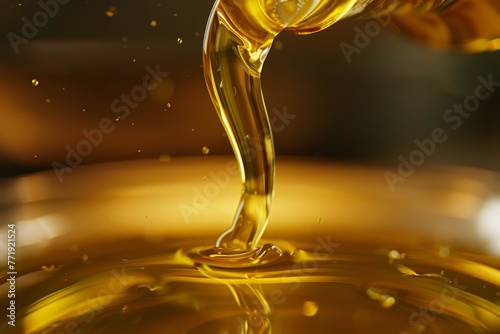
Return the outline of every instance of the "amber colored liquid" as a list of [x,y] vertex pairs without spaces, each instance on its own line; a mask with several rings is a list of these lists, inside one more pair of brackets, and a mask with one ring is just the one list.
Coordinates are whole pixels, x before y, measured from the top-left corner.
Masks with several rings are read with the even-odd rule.
[[[120,249],[119,253],[65,264],[62,253],[52,258],[42,269],[26,264],[19,278],[16,327],[8,326],[6,318],[0,321],[1,333],[169,333],[213,334],[285,333],[381,333],[385,334],[430,333],[496,333],[500,331],[500,273],[498,262],[494,257],[459,251],[424,239],[416,240],[402,230],[390,243],[378,236],[368,242],[353,234],[333,239],[329,236],[314,240],[297,237],[293,239],[260,242],[268,221],[274,190],[274,156],[272,136],[261,90],[260,73],[274,37],[283,30],[306,34],[322,29],[345,17],[363,15],[368,11],[385,11],[394,1],[223,1],[217,2],[211,16],[205,41],[204,64],[209,90],[232,145],[241,170],[242,188],[240,202],[231,228],[220,236],[213,248],[211,239],[183,242],[183,248],[165,248],[161,254],[144,253],[137,256],[138,243],[107,240],[108,245]],[[405,1],[400,11],[436,9],[443,1]],[[66,204],[72,209],[71,197]],[[7,305],[2,301],[4,311]]]
[[[499,270],[494,267],[495,259],[441,247],[426,242],[402,245],[394,241],[392,245],[405,253],[383,247],[375,241],[368,243],[340,240],[338,244],[331,244],[332,239],[322,238],[329,245],[316,242],[298,242],[301,250],[295,249],[280,241],[284,251],[293,253],[291,260],[250,270],[216,270],[200,265],[196,268],[183,250],[167,249],[159,255],[149,254],[137,255],[137,242],[132,242],[118,254],[60,265],[57,257],[49,259],[55,266],[31,268],[17,288],[17,326],[7,326],[8,319],[1,319],[0,326],[2,333],[191,333],[210,334],[233,333],[281,333],[285,334],[322,333],[373,333],[390,334],[443,333],[450,334],[497,333],[500,329],[500,309]],[[122,242],[114,246],[124,248]],[[188,249],[196,245],[185,244]],[[208,243],[208,239],[199,242]]]

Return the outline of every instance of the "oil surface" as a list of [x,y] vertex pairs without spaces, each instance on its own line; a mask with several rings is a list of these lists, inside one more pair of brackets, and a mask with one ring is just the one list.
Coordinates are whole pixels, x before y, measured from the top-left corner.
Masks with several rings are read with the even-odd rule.
[[[183,250],[167,249],[161,254],[122,258],[129,254],[137,254],[133,246],[114,255],[62,265],[46,266],[25,275],[19,299],[18,324],[12,331],[2,319],[2,332],[15,333],[267,333],[333,333],[493,333],[500,330],[500,272],[493,265],[499,261],[426,243],[410,247],[394,242],[393,249],[370,243],[335,241],[328,239],[318,242],[295,241],[300,250],[282,240],[276,240],[290,257],[258,268],[214,270],[187,257]],[[198,243],[209,243],[208,239]]]

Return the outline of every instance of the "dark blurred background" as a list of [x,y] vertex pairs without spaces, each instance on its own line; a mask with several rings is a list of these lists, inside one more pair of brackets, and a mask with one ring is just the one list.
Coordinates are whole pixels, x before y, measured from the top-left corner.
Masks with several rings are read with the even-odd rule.
[[[207,19],[213,4],[212,0],[118,1],[101,0],[48,2],[58,4],[57,13],[45,21],[40,2],[3,1],[0,6],[0,178],[34,171],[50,169],[54,160],[64,165],[69,148],[75,149],[84,138],[82,131],[96,129],[103,118],[112,118],[115,128],[81,160],[82,164],[134,159],[156,158],[166,161],[177,157],[202,155],[202,147],[207,146],[210,155],[227,155],[233,153],[206,91],[201,65],[202,40]],[[285,113],[290,115],[274,133],[277,155],[323,156],[336,160],[371,164],[397,168],[399,155],[406,157],[416,148],[413,140],[429,138],[434,128],[442,128],[448,137],[426,161],[500,170],[500,87],[454,130],[442,120],[444,112],[474,93],[480,76],[500,82],[500,52],[464,54],[432,50],[387,29],[370,39],[368,45],[353,55],[349,64],[340,48],[341,42],[353,45],[357,28],[364,29],[366,21],[342,21],[318,34],[299,36],[284,33],[279,35],[267,60],[263,74],[264,93],[271,119]],[[155,69],[157,65],[170,75],[122,120],[111,109],[111,102],[141,83],[148,65]],[[23,24],[36,18],[42,23],[30,39],[23,37]],[[16,53],[9,40],[14,36],[25,38]]]

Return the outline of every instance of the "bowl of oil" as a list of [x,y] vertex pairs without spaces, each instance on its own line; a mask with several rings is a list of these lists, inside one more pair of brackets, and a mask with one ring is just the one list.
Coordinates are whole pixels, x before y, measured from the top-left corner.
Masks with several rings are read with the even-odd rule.
[[7,315],[0,324],[3,333],[301,333],[308,331],[316,333],[497,333],[500,329],[500,258],[497,221],[499,216],[499,175],[488,171],[447,166],[437,166],[414,175],[393,193],[388,185],[383,170],[371,167],[333,163],[325,160],[284,158],[277,161],[276,199],[261,244],[272,244],[281,249],[278,258],[248,266],[220,268],[196,260],[192,255],[195,249],[212,246],[218,236],[231,222],[241,185],[235,161],[230,157],[174,158],[169,161],[145,160],[83,166],[61,184],[51,170],[3,180],[0,188],[2,244],[9,242],[11,256],[0,259],[5,282],[1,285],[1,304]]

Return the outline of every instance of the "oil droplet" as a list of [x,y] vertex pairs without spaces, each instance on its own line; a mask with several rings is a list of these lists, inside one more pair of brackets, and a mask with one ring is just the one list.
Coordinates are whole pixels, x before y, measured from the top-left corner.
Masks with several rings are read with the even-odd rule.
[[47,103],[51,103],[51,99],[50,98],[46,98],[45,102]]
[[171,160],[171,156],[168,154],[161,154],[159,158],[160,162],[169,162]]
[[389,295],[382,303],[381,301],[381,306],[384,308],[388,308],[392,307],[395,303],[396,301],[394,297],[390,296]]
[[405,258],[405,254],[403,253],[401,253],[396,250],[392,250],[388,253],[389,263],[393,264],[392,263],[396,260],[401,260]]
[[439,257],[444,259],[449,257],[450,255],[450,246],[448,245],[440,245],[439,248],[439,252],[438,250]]
[[210,149],[206,146],[203,146],[202,150],[202,154],[206,155],[209,154]]
[[183,41],[182,38],[178,37],[180,38],[177,38],[177,42],[178,44],[182,44]]
[[109,17],[113,17],[117,15],[117,13],[118,13],[116,8],[112,6],[113,7],[108,7],[110,8],[106,11],[106,15]]
[[156,20],[152,20],[150,23],[151,28],[152,27],[156,27],[157,25],[157,21]]
[[75,244],[73,244],[70,248],[72,252],[77,252],[79,250],[79,246]]
[[319,307],[316,302],[310,301],[306,301],[303,305],[303,307],[302,312],[304,316],[311,317],[315,316],[318,311]]
[[44,265],[40,268],[45,271],[49,271],[49,272],[54,270],[55,269],[55,265],[53,264],[49,266]]
[[84,255],[83,254],[82,259],[84,262],[88,261],[89,257],[88,255]]
[[374,287],[370,287],[367,291],[367,295],[373,300],[374,300],[380,303],[380,305],[384,308],[389,308],[393,306],[395,304],[396,300],[394,297]]
[[31,83],[32,83],[33,86],[38,86],[39,85],[39,81],[36,79],[32,79]]

